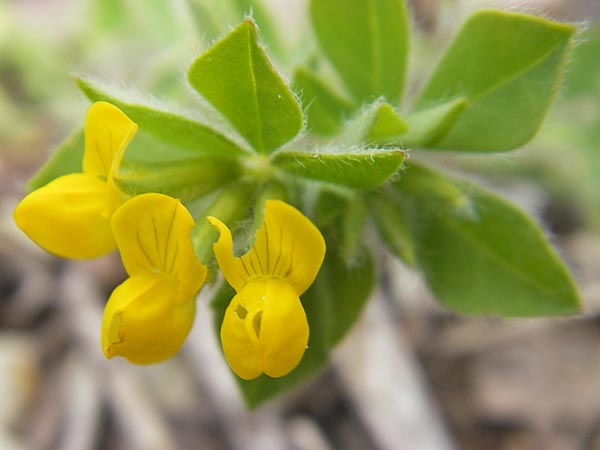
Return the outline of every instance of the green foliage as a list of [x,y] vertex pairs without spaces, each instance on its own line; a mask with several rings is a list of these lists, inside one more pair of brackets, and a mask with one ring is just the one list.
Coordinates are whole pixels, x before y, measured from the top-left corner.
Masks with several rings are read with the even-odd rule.
[[574,26],[547,21],[533,16],[497,11],[482,11],[473,15],[462,28],[425,87],[417,103],[417,108],[429,106],[443,100],[466,99],[467,106],[444,137],[432,143],[432,148],[475,151],[502,151],[514,149],[526,143],[535,135],[555,94],[575,30]]
[[148,192],[159,192],[180,199],[185,203],[192,201],[219,188],[237,179],[241,173],[241,167],[236,159],[219,159],[195,156],[195,158],[183,159],[175,161],[164,161],[149,163],[134,163],[124,160],[116,179],[119,188],[126,193],[132,195],[137,195]]
[[376,101],[357,113],[352,119],[347,122],[338,134],[333,140],[336,144],[355,145],[360,145],[366,143],[375,143],[384,145],[396,141],[398,136],[404,134],[408,129],[407,125],[404,121],[395,111],[392,106],[382,101]]
[[199,35],[204,39],[208,41],[215,39],[226,33],[230,26],[244,19],[245,15],[250,15],[260,28],[262,38],[267,45],[269,50],[279,58],[285,59],[285,47],[282,43],[280,33],[268,9],[258,0],[187,0],[188,5]]
[[[247,18],[194,60],[186,73],[190,84],[232,127],[225,132],[219,117],[202,118],[192,109],[166,107],[154,99],[84,77],[77,78],[78,86],[91,101],[111,101],[140,126],[127,150],[116,178],[119,188],[130,194],[159,191],[182,199],[197,222],[191,237],[198,259],[210,265],[217,232],[204,218],[213,215],[243,235],[235,245],[241,248],[253,240],[266,198],[284,199],[308,214],[327,239],[327,256],[317,280],[301,299],[310,323],[310,344],[299,367],[282,379],[264,377],[239,383],[248,405],[255,406],[300,383],[323,367],[331,350],[355,322],[376,280],[375,264],[365,242],[370,242],[367,232],[377,230],[382,244],[408,266],[420,269],[440,302],[461,313],[493,314],[505,317],[568,314],[579,311],[579,298],[571,277],[540,229],[521,209],[476,184],[450,177],[415,162],[404,168],[407,148],[489,152],[515,149],[534,137],[557,90],[572,41],[574,27],[526,15],[496,11],[475,12],[458,33],[405,117],[399,104],[404,90],[409,38],[406,7],[403,0],[311,0],[310,17],[319,48],[312,48],[309,39],[305,55],[286,55],[276,26],[260,3],[247,0],[188,0],[198,32],[209,40],[222,35],[231,21],[237,21],[251,9],[268,46],[263,49],[254,20]],[[81,170],[84,137],[80,129],[65,141],[28,185],[32,190],[63,174]],[[293,87],[303,102],[304,113],[295,95],[268,58],[268,50],[279,56],[279,62],[294,61]],[[217,329],[234,291],[225,285],[212,300]],[[99,20],[107,27],[122,27],[122,22],[104,10]],[[594,66],[596,60],[582,65],[572,83],[589,83],[585,68]],[[161,2],[152,2],[151,21],[160,16]]]
[[246,20],[209,50],[194,61],[188,71],[188,78],[192,86],[221,112],[244,138],[260,153],[268,153],[286,143],[300,131],[302,124],[302,114],[299,104],[288,87],[272,66],[259,43],[255,25],[252,21]]
[[408,148],[416,147],[419,148],[432,148],[446,136],[469,103],[463,98],[458,98],[449,101],[434,105],[411,114],[407,119],[409,131],[402,139],[403,144]]
[[367,135],[365,137],[366,142],[375,142],[383,144],[394,141],[394,137],[405,133],[408,131],[408,127],[405,121],[397,113],[391,105],[383,103],[377,110],[377,113]]
[[336,132],[345,118],[349,117],[353,109],[352,102],[336,92],[328,85],[326,80],[321,79],[318,75],[308,69],[309,68],[299,67],[295,71],[293,84],[294,88],[301,96],[303,102],[306,106],[307,124],[308,131],[321,135],[330,135]]
[[404,153],[399,150],[357,150],[353,152],[334,152],[331,148],[329,153],[313,153],[290,151],[283,151],[276,154],[272,160],[272,165],[298,176],[315,180],[339,184],[357,188],[367,188],[377,186],[392,176],[400,167],[404,159]]
[[418,265],[424,273],[428,283],[440,301],[456,311],[463,313],[494,314],[506,317],[566,314],[579,312],[580,300],[573,281],[566,268],[547,242],[538,226],[520,209],[494,194],[466,181],[450,178],[423,166],[411,165],[403,179],[394,185],[399,194],[395,199],[408,217]]
[[139,128],[158,138],[176,146],[191,149],[200,154],[219,156],[241,156],[248,153],[209,126],[202,124],[191,118],[153,105],[149,101],[139,99],[135,92],[121,90],[83,77],[76,78],[78,86],[91,101],[107,101],[118,107],[134,121],[138,124]]
[[402,208],[398,207],[382,192],[373,192],[368,199],[369,209],[380,236],[387,246],[390,251],[404,262],[409,267],[414,268],[416,264],[416,259],[414,245],[409,228],[408,220]]
[[309,5],[314,28],[321,47],[342,78],[346,86],[358,104],[383,96],[390,102],[396,102],[400,99],[404,85],[408,48],[408,28],[406,7],[403,0],[312,0]]

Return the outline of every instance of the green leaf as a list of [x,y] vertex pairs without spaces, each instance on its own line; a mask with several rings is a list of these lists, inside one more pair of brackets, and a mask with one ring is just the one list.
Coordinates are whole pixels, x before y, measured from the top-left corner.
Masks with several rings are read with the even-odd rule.
[[129,14],[129,12],[125,4],[120,0],[92,0],[89,4],[91,11],[88,11],[93,22],[98,27],[101,32],[112,31],[123,28],[126,25]]
[[462,313],[492,314],[506,317],[551,315],[575,313],[580,310],[580,301],[572,277],[533,220],[517,207],[498,196],[467,181],[449,178],[429,168],[411,164],[400,181],[395,184],[398,191],[397,201],[401,202],[409,219],[418,264],[423,271],[429,285],[440,301],[452,309]]
[[362,255],[365,225],[367,221],[367,209],[364,198],[356,196],[347,205],[337,223],[339,232],[340,245],[340,254],[347,265],[352,266]]
[[339,73],[350,92],[359,103],[383,96],[391,103],[399,101],[403,89],[408,51],[408,26],[406,6],[403,0],[311,0],[310,9],[313,26],[322,49]]
[[597,22],[592,24],[577,36],[577,45],[574,46],[572,56],[569,60],[569,65],[568,70],[565,75],[565,84],[564,94],[566,98],[571,99],[578,96],[592,96],[597,99],[600,94],[600,58],[597,57],[600,53],[600,23]]
[[225,32],[231,24],[243,20],[246,15],[251,15],[259,27],[263,38],[269,50],[277,56],[283,58],[288,56],[281,42],[280,33],[263,1],[253,0],[187,0],[192,18],[201,37],[206,41],[217,38]]
[[[326,259],[317,279],[311,288],[302,296],[301,300],[306,312],[310,328],[309,344],[305,354],[298,367],[285,377],[274,379],[263,375],[256,379],[248,381],[237,379],[246,402],[250,407],[254,407],[298,385],[317,373],[327,361],[329,353],[334,346],[347,332],[357,319],[374,286],[375,274],[372,258],[367,253],[361,263],[349,268],[341,256],[332,248],[328,247]],[[219,329],[225,309],[233,295],[227,298],[227,291],[214,300],[212,304],[215,309]]]
[[217,156],[247,156],[248,152],[242,149],[231,141],[209,126],[200,123],[190,118],[153,105],[144,99],[139,99],[135,92],[125,91],[106,84],[82,77],[77,77],[76,82],[83,93],[92,101],[106,101],[118,107],[139,126],[140,130],[146,131],[150,134],[175,146],[193,150],[198,154]]
[[[257,0],[233,0],[236,5],[238,10],[243,14],[247,14],[251,16],[256,23],[260,31],[261,36],[270,52],[276,56],[284,60],[290,58],[281,42],[280,30],[276,28],[276,23],[270,13],[269,8],[265,5],[263,1]],[[242,19],[241,15],[238,20]]]
[[346,187],[337,185],[319,183],[303,188],[302,192],[307,205],[307,209],[311,212],[310,216],[313,222],[319,229],[332,225],[337,218],[342,215],[349,202],[354,198],[355,191]]
[[432,148],[477,151],[504,151],[514,149],[528,142],[536,133],[557,90],[574,31],[575,26],[548,21],[537,17],[502,11],[484,10],[473,15],[462,28],[425,87],[417,103],[418,109],[438,102],[464,98],[468,103],[466,108],[444,138],[432,144]]
[[395,199],[386,192],[375,192],[368,196],[369,211],[374,221],[380,236],[387,245],[390,251],[398,257],[408,266],[412,268],[416,265],[415,249],[406,215]]
[[376,116],[366,137],[366,141],[384,145],[394,141],[397,136],[405,133],[408,131],[408,127],[406,123],[394,109],[391,105],[383,103],[378,109]]
[[407,131],[407,126],[403,119],[397,114],[393,107],[381,100],[378,100],[364,108],[353,118],[345,124],[343,128],[333,141],[335,144],[356,145],[361,145],[367,143],[374,143],[382,145],[397,141],[399,136]]
[[253,22],[246,20],[193,62],[188,71],[188,78],[192,86],[225,116],[237,130],[258,152],[267,153],[279,147],[294,137],[302,127],[302,111],[295,97],[270,63],[258,41],[257,31]]
[[326,81],[320,78],[314,73],[305,67],[300,67],[295,70],[292,86],[300,94],[307,116],[307,127],[310,131],[320,135],[329,135],[333,134],[337,131],[344,119],[350,115],[354,108],[352,103],[337,93],[328,85]]
[[199,197],[237,180],[243,172],[238,158],[229,157],[219,157],[208,154],[200,154],[196,151],[175,146],[156,138],[148,132],[140,129],[129,144],[124,153],[119,170],[115,177],[118,187],[127,194],[136,195],[148,192],[157,192],[181,199],[185,203],[192,201]]
[[83,157],[84,151],[84,137],[83,128],[78,128],[67,137],[58,147],[42,167],[28,182],[26,188],[28,193],[43,186],[60,176],[72,173],[82,172]]
[[402,164],[405,154],[399,149],[374,149],[362,150],[358,149],[354,152],[338,153],[311,153],[291,151],[283,151],[274,155],[271,161],[273,166],[292,173],[297,176],[358,188],[368,188],[377,186],[385,181],[395,174]]
[[232,18],[233,14],[230,10],[228,2],[222,0],[218,1],[212,0],[187,0],[191,17],[198,33],[204,40],[209,41],[218,37],[226,28],[227,18]]
[[467,106],[467,102],[463,97],[442,103],[414,113],[407,117],[408,127],[409,131],[397,141],[402,143],[405,148],[429,148],[433,147],[445,137]]

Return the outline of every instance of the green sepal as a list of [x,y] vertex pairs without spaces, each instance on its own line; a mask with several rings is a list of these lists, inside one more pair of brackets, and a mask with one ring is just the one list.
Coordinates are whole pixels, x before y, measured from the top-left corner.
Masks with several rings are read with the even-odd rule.
[[549,21],[538,17],[503,11],[483,10],[470,17],[458,34],[426,85],[417,103],[417,108],[448,99],[465,98],[469,104],[443,139],[431,144],[431,148],[474,151],[506,151],[522,146],[535,135],[557,90],[575,30],[575,26]]
[[[301,362],[291,373],[281,378],[273,378],[263,375],[253,380],[247,381],[236,378],[246,403],[250,407],[254,408],[310,379],[323,369],[333,348],[348,331],[358,318],[373,288],[375,280],[375,270],[372,258],[365,250],[362,260],[349,268],[344,260],[329,243],[324,263],[317,278],[311,287],[301,298],[308,320],[310,331],[308,347]],[[234,294],[230,287],[223,287],[213,299],[211,305],[215,312],[216,330],[220,329],[225,310]]]
[[256,234],[263,222],[266,201],[274,199],[288,202],[288,193],[285,185],[277,180],[271,180],[259,187],[256,197],[254,209],[254,217],[252,229],[253,240]]
[[312,0],[309,5],[313,26],[321,47],[340,75],[346,86],[358,103],[371,101],[383,95],[392,104],[400,100],[404,85],[408,50],[409,31],[406,6],[404,0]]
[[363,196],[355,196],[347,204],[337,222],[339,245],[339,253],[348,266],[354,265],[359,258],[363,256],[364,231],[367,220],[367,209]]
[[303,120],[301,108],[293,94],[271,64],[258,41],[256,25],[248,18],[207,51],[194,60],[188,71],[188,80],[193,87],[229,120],[236,130],[260,153],[268,153],[284,144],[298,134],[302,126]]
[[213,245],[216,241],[218,237],[218,232],[206,219],[207,216],[214,216],[226,224],[229,228],[233,228],[238,221],[246,218],[249,212],[248,205],[252,198],[255,192],[255,187],[244,182],[237,182],[226,187],[217,193],[213,198],[206,202],[199,208],[190,208],[197,225],[192,229],[191,239],[195,252],[200,261],[207,265],[213,261]]
[[32,178],[27,182],[26,191],[30,192],[44,186],[58,177],[66,174],[82,172],[82,168],[84,151],[84,135],[83,128],[79,128],[74,131],[64,140],[59,145],[44,164]]
[[334,224],[337,218],[342,215],[349,202],[355,197],[355,191],[346,187],[337,185],[320,183],[313,183],[303,189],[304,197],[307,204],[307,209],[310,213],[310,217],[318,228],[323,228]]
[[337,131],[345,118],[349,117],[355,108],[352,102],[336,92],[329,86],[327,82],[309,69],[304,67],[299,67],[295,70],[292,84],[293,88],[299,94],[305,109],[307,120],[307,129],[311,132],[320,135],[332,135]]
[[428,284],[441,302],[457,312],[468,314],[490,314],[506,317],[551,315],[577,313],[580,309],[580,299],[573,280],[566,267],[549,244],[538,225],[519,208],[493,193],[467,181],[451,178],[424,166],[411,163],[395,186],[398,194],[396,198],[408,217],[418,265],[425,275]]
[[400,203],[386,190],[382,192],[372,192],[368,197],[369,211],[378,231],[379,235],[390,251],[404,262],[407,266],[412,268],[416,266],[416,261],[414,245],[410,231],[407,217]]
[[192,150],[200,154],[218,156],[245,156],[249,153],[211,127],[203,124],[189,117],[152,105],[152,101],[142,99],[134,92],[124,91],[115,87],[84,77],[77,77],[76,82],[84,94],[92,101],[106,101],[118,107],[143,130],[157,138],[165,141],[172,145]]
[[351,153],[346,148],[328,153],[312,153],[289,151],[282,151],[274,155],[271,161],[273,166],[301,177],[357,188],[370,188],[380,185],[394,175],[400,168],[404,159],[404,152],[397,149],[357,149]]

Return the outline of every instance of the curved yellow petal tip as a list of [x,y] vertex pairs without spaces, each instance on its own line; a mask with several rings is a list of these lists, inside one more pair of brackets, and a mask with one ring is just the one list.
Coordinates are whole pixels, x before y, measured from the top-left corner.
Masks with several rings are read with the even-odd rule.
[[192,326],[195,313],[195,302],[193,297],[184,302],[176,302],[178,288],[174,280],[161,275],[151,274],[142,274],[128,279],[114,290],[106,306],[102,322],[101,341],[104,355],[108,358],[120,355],[135,364],[150,364],[160,362],[174,355],[180,349]]
[[110,192],[104,182],[93,176],[79,173],[62,176],[25,196],[15,209],[13,216],[15,223],[30,238],[47,251],[61,257],[80,259],[94,258],[108,253],[116,247],[110,226],[109,213]]
[[220,220],[209,215],[206,220],[219,232],[219,236],[213,247],[214,254],[222,274],[228,283],[237,291],[243,288],[250,275],[240,259],[234,256],[233,251],[233,242],[231,233],[228,227]]
[[85,150],[83,164],[83,172],[93,175],[108,178],[119,164],[124,149],[137,131],[137,125],[117,107],[107,102],[100,101],[92,104],[88,110],[85,121],[84,132]]

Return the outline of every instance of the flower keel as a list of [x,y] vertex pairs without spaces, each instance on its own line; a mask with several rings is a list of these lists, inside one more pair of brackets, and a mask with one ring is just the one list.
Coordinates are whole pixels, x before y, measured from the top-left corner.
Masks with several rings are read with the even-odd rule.
[[263,373],[272,377],[283,377],[296,367],[302,358],[308,342],[309,332],[307,318],[299,297],[313,282],[323,261],[325,250],[325,242],[318,229],[298,210],[278,200],[267,200],[263,221],[257,233],[254,245],[246,254],[238,258],[232,254],[233,243],[230,231],[222,222],[213,217],[206,218],[221,233],[214,246],[215,256],[225,278],[237,292],[227,308],[220,333],[225,356],[232,369],[241,379],[254,379]]

